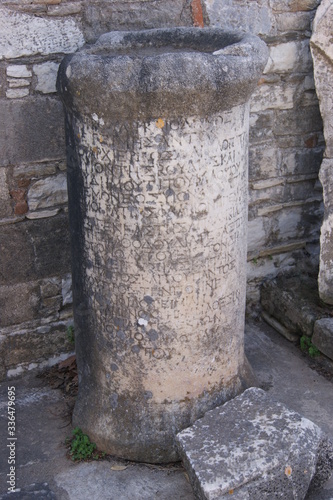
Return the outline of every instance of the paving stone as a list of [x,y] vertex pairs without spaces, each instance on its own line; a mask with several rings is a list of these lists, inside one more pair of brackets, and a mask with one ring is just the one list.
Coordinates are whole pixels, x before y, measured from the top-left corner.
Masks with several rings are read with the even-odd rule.
[[309,420],[280,403],[273,401],[262,389],[252,388],[247,390],[241,395],[219,407],[208,412],[192,426],[179,433],[176,438],[180,454],[198,499],[215,499],[230,498],[246,500],[282,498],[287,499],[303,499],[309,490],[318,488],[330,477],[333,467],[333,445],[319,427]]

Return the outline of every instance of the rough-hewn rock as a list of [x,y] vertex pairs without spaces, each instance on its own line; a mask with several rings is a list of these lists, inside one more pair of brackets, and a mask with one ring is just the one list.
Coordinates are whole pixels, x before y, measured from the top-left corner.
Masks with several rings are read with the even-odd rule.
[[314,334],[312,338],[312,343],[324,354],[328,357],[333,360],[333,320],[332,316],[327,318],[323,318],[316,321],[314,327]]
[[333,468],[333,445],[317,425],[281,404],[270,399],[261,389],[252,388],[247,390],[241,395],[223,405],[208,412],[192,426],[179,433],[176,439],[184,465],[188,473],[197,498],[203,500],[221,499],[225,498],[270,500],[274,498],[304,498],[308,490],[322,485],[331,475]]
[[333,95],[332,91],[333,69],[333,49],[332,36],[333,14],[333,3],[329,0],[323,0],[317,11],[313,25],[313,32],[311,40],[311,48],[314,61],[314,67],[316,90],[319,98],[320,108],[324,124],[324,134],[326,143],[325,156],[321,168],[320,175],[320,179],[323,186],[325,210],[324,221],[321,230],[321,241],[320,268],[318,280],[319,292],[322,299],[329,304],[333,304]]

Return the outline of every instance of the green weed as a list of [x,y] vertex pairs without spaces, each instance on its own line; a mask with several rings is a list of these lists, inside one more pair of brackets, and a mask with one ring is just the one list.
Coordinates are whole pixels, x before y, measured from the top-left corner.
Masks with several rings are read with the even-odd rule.
[[[73,431],[73,437],[70,443],[70,453],[69,451],[70,456],[73,461],[84,460],[94,458],[94,453],[96,450],[96,444],[91,442],[88,436],[77,426]],[[101,458],[98,455],[97,458]]]
[[313,345],[310,338],[304,335],[300,338],[300,346],[302,351],[308,353],[310,357],[315,357],[319,355],[320,355],[320,351]]
[[75,326],[71,325],[67,327],[67,338],[70,343],[74,345],[75,342],[74,327]]

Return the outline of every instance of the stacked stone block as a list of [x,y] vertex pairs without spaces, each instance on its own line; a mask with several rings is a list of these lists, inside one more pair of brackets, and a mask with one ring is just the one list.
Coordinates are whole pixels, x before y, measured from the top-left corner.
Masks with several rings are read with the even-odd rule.
[[[93,0],[2,0],[0,10],[0,241],[1,258],[0,287],[1,306],[0,323],[2,376],[57,357],[73,347],[66,343],[65,330],[71,314],[71,305],[63,299],[63,283],[67,283],[70,270],[69,231],[67,223],[66,177],[63,111],[55,90],[57,68],[64,55],[75,51],[85,43],[94,41],[100,34],[114,30],[193,25],[193,2],[186,0],[147,0],[135,1]],[[319,0],[255,0],[250,2],[243,0],[202,0],[204,24],[248,30],[260,35],[270,47],[270,59],[252,101],[250,124],[250,173],[248,297],[250,304],[259,304],[259,286],[263,279],[296,264],[298,258],[318,244],[322,212],[322,195],[318,175],[324,145],[321,119],[315,92],[309,42],[311,26]],[[29,341],[31,337],[40,343],[38,349]],[[44,288],[51,281],[55,286]]]

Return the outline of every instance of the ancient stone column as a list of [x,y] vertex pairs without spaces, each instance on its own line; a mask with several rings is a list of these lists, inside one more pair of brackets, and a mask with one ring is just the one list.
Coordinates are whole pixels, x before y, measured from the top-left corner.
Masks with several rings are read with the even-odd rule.
[[333,75],[333,5],[331,0],[323,0],[317,10],[313,26],[313,32],[310,45],[314,63],[314,71],[316,91],[319,99],[320,109],[324,125],[324,135],[326,143],[326,147],[323,161],[321,165],[319,177],[323,187],[324,203],[324,220],[321,228],[320,249],[320,265],[318,281],[319,293],[322,300],[329,304],[333,304],[333,91],[332,87]]
[[73,255],[73,285],[77,359],[79,372],[79,392],[73,419],[102,450],[130,459],[153,462],[166,462],[177,458],[174,442],[175,433],[189,425],[209,409],[233,397],[247,386],[243,345],[246,272],[248,101],[267,59],[266,46],[257,37],[214,29],[176,28],[131,32],[114,32],[102,36],[94,46],[65,58],[59,72],[58,87],[66,109],[70,217]]

